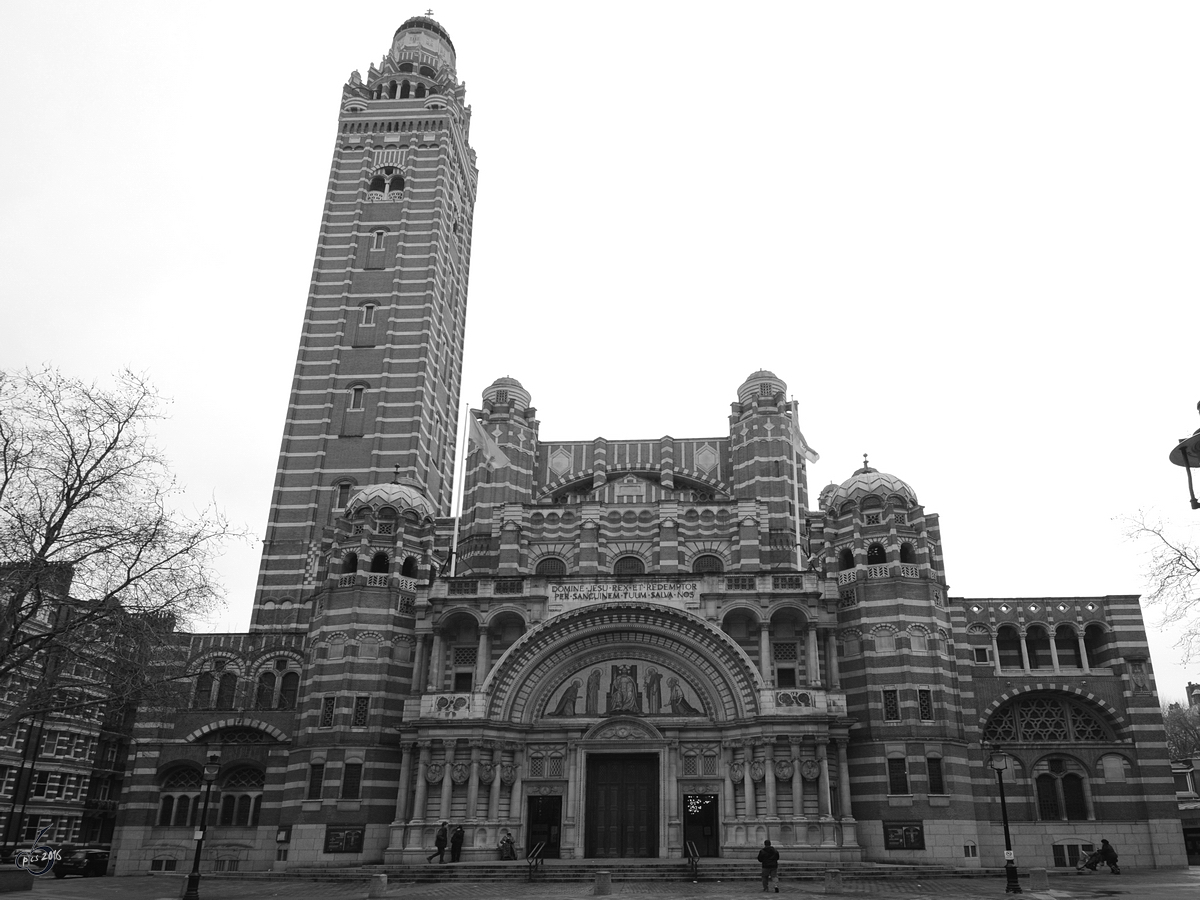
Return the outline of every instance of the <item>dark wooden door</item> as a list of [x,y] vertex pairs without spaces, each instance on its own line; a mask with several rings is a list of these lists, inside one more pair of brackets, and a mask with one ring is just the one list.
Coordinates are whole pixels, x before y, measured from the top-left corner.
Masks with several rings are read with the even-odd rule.
[[528,801],[529,841],[525,852],[530,853],[539,843],[546,843],[542,855],[546,858],[560,858],[561,810],[562,798],[558,796],[531,796]]
[[587,821],[585,831],[585,856],[592,858],[638,858],[657,857],[659,825],[658,806],[658,758],[653,754],[588,755],[587,778]]
[[685,794],[683,798],[684,802],[684,841],[694,843],[701,857],[716,857],[720,856],[718,794]]

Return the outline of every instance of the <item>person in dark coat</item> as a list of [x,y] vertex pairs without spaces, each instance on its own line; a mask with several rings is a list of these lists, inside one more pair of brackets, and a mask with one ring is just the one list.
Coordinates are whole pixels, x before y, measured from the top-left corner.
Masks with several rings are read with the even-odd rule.
[[778,880],[778,874],[779,852],[771,845],[771,841],[768,839],[764,841],[764,847],[759,853],[757,858],[762,866],[762,891],[768,891],[769,882],[774,888],[775,893],[779,893]]
[[455,828],[450,838],[451,854],[451,862],[455,863],[459,862],[465,835],[463,827],[460,825]]
[[435,837],[435,851],[427,858],[427,862],[432,862],[433,857],[437,856],[440,863],[445,863],[444,854],[448,840],[448,823],[443,821],[438,830]]
[[1109,866],[1111,874],[1117,875],[1121,874],[1118,862],[1118,854],[1107,839],[1102,839],[1100,848],[1092,853],[1084,863],[1077,867],[1078,872],[1085,868],[1095,872],[1101,862]]

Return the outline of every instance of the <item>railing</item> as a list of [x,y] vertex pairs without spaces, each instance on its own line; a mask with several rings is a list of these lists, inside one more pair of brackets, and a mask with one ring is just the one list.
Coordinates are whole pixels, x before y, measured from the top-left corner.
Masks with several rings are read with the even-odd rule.
[[532,881],[535,872],[540,869],[544,872],[544,859],[543,854],[547,843],[543,841],[535,845],[529,852],[526,858],[528,869],[528,880]]
[[774,590],[803,590],[804,586],[803,582],[804,580],[802,575],[775,575],[772,580],[772,586]]
[[522,580],[518,579],[506,579],[495,581],[493,587],[493,595],[518,595],[523,593],[524,585]]
[[920,578],[920,570],[919,566],[912,564],[902,564],[900,566],[900,573],[902,577],[915,578]]
[[857,579],[857,569],[850,569],[850,570],[839,572],[838,577],[838,585],[840,586],[854,583]]
[[867,565],[867,576],[869,579],[882,578],[886,578],[890,577],[890,566],[886,564]]
[[756,590],[756,578],[752,575],[733,575],[725,577],[725,587],[727,591],[752,591]]
[[338,585],[340,587],[354,586],[356,577],[354,573],[348,573],[343,575],[339,578]]
[[367,574],[367,587],[386,587],[388,583],[388,574]]
[[473,595],[478,593],[478,580],[456,581],[448,582],[448,594],[454,596]]
[[397,585],[400,591],[407,593],[416,593],[417,587],[417,579],[404,576],[397,578]]
[[698,879],[698,867],[700,856],[698,849],[693,841],[685,841],[685,849],[687,856],[690,873],[693,880]]

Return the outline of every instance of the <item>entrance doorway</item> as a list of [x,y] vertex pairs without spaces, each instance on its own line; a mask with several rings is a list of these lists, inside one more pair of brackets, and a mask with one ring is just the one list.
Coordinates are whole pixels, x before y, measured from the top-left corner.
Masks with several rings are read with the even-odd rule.
[[591,858],[645,858],[658,856],[659,817],[658,812],[658,757],[654,754],[592,754],[587,757],[587,821],[585,829],[585,856]]
[[530,852],[539,843],[546,843],[542,855],[547,858],[559,858],[560,854],[562,798],[558,796],[531,796],[528,800],[528,808],[529,838],[526,853]]
[[716,857],[720,855],[718,794],[684,794],[684,841],[694,843],[700,856],[705,857]]

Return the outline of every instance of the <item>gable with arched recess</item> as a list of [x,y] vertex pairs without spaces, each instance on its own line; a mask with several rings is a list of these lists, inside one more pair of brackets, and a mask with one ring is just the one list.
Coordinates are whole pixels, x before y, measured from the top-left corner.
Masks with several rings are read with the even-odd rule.
[[214,721],[199,727],[185,737],[184,742],[197,742],[206,735],[228,728],[241,728],[259,730],[277,741],[284,742],[289,740],[288,735],[278,728],[261,720],[242,717],[237,717]]

